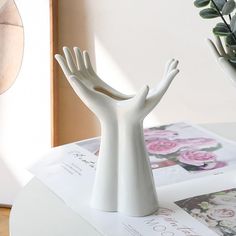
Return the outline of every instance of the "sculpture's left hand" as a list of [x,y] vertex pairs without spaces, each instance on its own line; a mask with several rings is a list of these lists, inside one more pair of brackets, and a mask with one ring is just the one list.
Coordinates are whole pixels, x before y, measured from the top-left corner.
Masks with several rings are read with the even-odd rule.
[[128,100],[125,101],[131,105],[127,105],[127,106],[129,110],[128,115],[131,111],[135,114],[144,118],[146,115],[150,113],[160,101],[170,85],[173,80],[179,72],[179,69],[177,69],[178,64],[178,60],[173,59],[168,62],[167,62],[163,78],[155,89],[149,91],[149,87],[147,85],[142,88],[134,97]]
[[166,65],[163,77],[162,79],[156,88],[151,91],[150,92],[147,98],[146,104],[145,107],[145,112],[148,114],[151,110],[155,109],[154,108],[160,101],[172,82],[173,80],[179,72],[179,69],[177,69],[178,63],[179,63],[178,60],[172,59],[166,63]]
[[230,48],[226,47],[226,50],[225,50],[220,38],[218,37],[216,37],[215,44],[211,39],[207,39],[208,44],[217,62],[222,69],[233,82],[236,83],[236,69],[233,65],[229,60],[233,55],[233,51]]

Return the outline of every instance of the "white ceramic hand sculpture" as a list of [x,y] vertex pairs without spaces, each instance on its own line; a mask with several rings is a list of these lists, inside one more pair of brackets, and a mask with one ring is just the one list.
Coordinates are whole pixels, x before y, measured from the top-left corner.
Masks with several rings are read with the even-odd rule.
[[143,120],[158,103],[179,71],[177,68],[178,61],[174,60],[169,61],[166,67],[164,77],[158,87],[149,93],[149,87],[145,86],[134,96],[128,96],[121,93],[112,88],[100,79],[94,71],[91,65],[87,51],[82,54],[78,48],[74,48],[76,63],[69,49],[64,47],[65,60],[60,54],[55,56],[68,80],[75,92],[82,100],[96,115],[99,119],[101,124],[101,143],[94,186],[91,201],[91,207],[104,211],[118,211],[131,216],[143,216],[148,215],[154,212],[158,209],[158,204],[151,167],[145,145],[143,133]]
[[215,57],[217,61],[217,62],[221,68],[226,74],[231,81],[236,85],[236,68],[229,60],[233,55],[234,54],[232,50],[228,47],[224,47],[222,43],[220,38],[217,35],[216,37],[215,44],[211,39],[207,39],[208,44]]

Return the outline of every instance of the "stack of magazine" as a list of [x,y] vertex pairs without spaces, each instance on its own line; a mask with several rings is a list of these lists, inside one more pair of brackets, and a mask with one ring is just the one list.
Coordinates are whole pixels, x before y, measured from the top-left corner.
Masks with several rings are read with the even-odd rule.
[[150,163],[152,168],[160,206],[158,211],[149,216],[143,217],[129,217],[116,212],[102,212],[90,208],[89,203],[94,180],[97,160],[99,153],[100,139],[96,138],[66,145],[55,148],[29,170],[52,191],[68,205],[102,234],[113,236],[137,236],[146,235],[175,236],[236,236],[236,230],[236,143],[225,139],[198,126],[183,122],[144,129],[145,140],[150,159]]

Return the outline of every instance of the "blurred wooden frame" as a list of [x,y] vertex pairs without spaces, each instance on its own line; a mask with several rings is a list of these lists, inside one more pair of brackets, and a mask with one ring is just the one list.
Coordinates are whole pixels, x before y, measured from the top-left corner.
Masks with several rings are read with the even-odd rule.
[[58,66],[56,60],[55,61],[54,56],[58,51],[58,0],[50,0],[50,67],[51,99],[51,143],[52,147],[57,146],[58,144],[58,131],[57,127],[58,123],[58,118],[57,114],[58,114],[57,110],[58,106],[58,86],[59,88],[58,81]]
[[[84,1],[67,1],[49,0],[50,4],[50,23],[51,37],[50,42],[51,48],[50,52],[51,64],[51,143],[53,147],[56,146],[81,140],[96,136],[99,134],[98,129],[99,125],[95,116],[78,97],[66,81],[67,80],[62,79],[64,76],[59,65],[54,58],[54,55],[60,52],[61,46],[65,44],[71,47],[75,41],[80,42],[81,48],[88,48],[88,43],[87,38],[84,32],[87,31],[87,25],[83,21],[85,16],[84,7]],[[73,23],[77,17],[77,13],[80,13],[77,26],[80,30],[75,33],[73,29],[67,28],[65,19],[69,20]],[[69,39],[64,37],[61,33],[63,29],[63,33],[70,34]],[[75,7],[77,10],[70,13],[70,9],[74,9]],[[82,36],[79,34],[83,31],[83,39],[81,40]]]

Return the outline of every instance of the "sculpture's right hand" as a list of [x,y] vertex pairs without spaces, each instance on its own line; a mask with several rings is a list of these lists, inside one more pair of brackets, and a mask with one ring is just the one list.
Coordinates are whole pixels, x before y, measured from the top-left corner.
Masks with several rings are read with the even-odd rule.
[[65,56],[65,58],[59,54],[55,55],[55,57],[63,71],[68,81],[75,92],[90,109],[97,114],[107,111],[112,112],[109,104],[113,104],[113,99],[105,94],[98,91],[96,89],[98,85],[94,80],[91,73],[95,73],[92,68],[90,62],[88,58],[88,54],[86,52],[84,59],[82,56],[78,48],[74,48],[76,59],[77,64],[75,63],[72,55],[70,51],[66,46],[63,49]]
[[59,54],[56,54],[55,57],[58,62],[60,65],[67,79],[73,75],[78,77],[76,78],[82,81],[83,81],[85,85],[89,88],[94,89],[92,88],[97,88],[111,94],[115,97],[119,98],[120,100],[125,99],[131,98],[133,96],[126,95],[116,90],[107,84],[101,79],[99,77],[95,72],[92,66],[89,55],[87,51],[83,51],[83,55],[78,47],[74,47],[75,60],[69,48],[67,47],[63,47],[63,51],[65,56],[65,58]]

